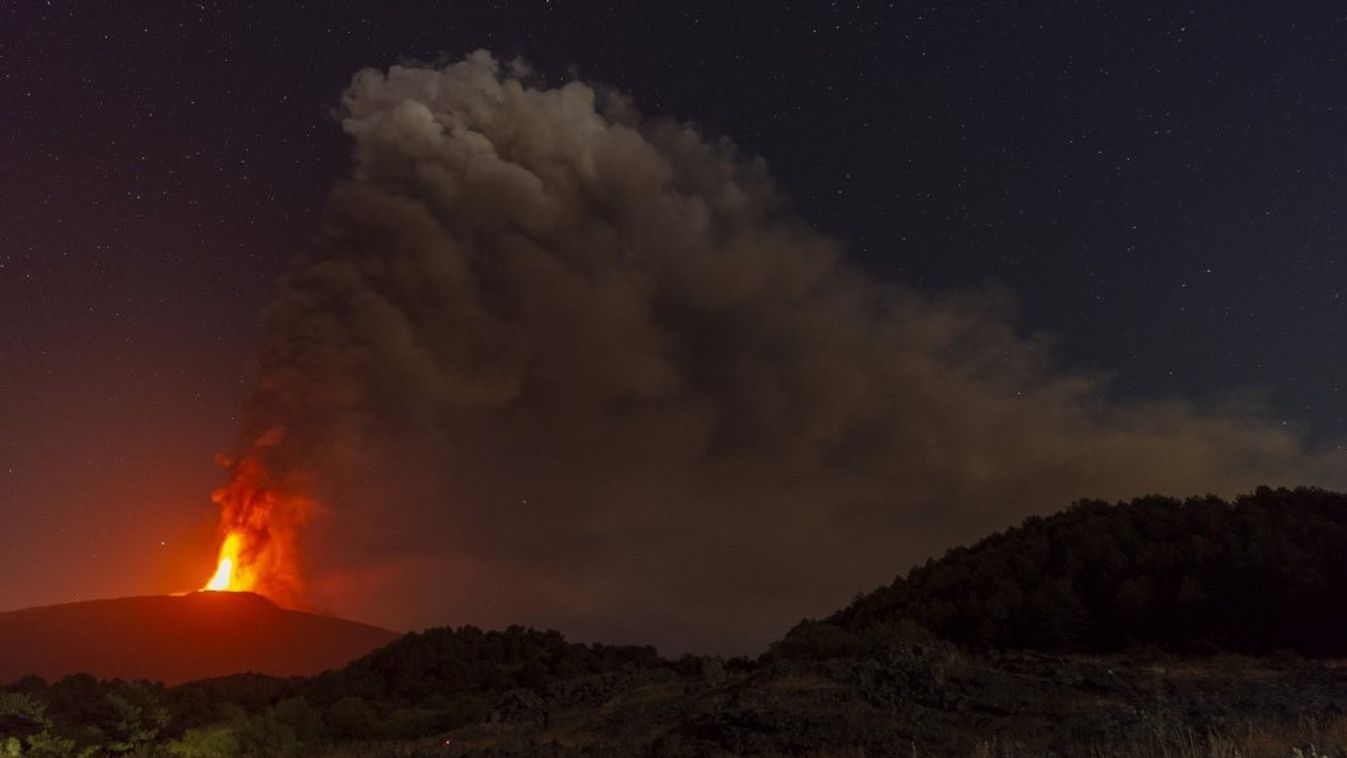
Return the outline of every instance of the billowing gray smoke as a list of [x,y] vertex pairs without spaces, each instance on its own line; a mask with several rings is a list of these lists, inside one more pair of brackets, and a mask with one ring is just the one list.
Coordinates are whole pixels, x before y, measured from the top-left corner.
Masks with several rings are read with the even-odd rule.
[[1135,404],[1107,400],[1101,380],[1054,369],[1040,344],[1016,335],[994,293],[931,297],[874,280],[845,262],[838,244],[786,213],[764,165],[684,124],[642,120],[629,102],[576,81],[555,89],[532,85],[529,73],[481,51],[454,65],[359,72],[344,97],[344,124],[355,143],[355,174],[334,192],[321,241],[284,282],[271,310],[261,386],[248,405],[251,430],[287,430],[266,460],[278,480],[300,470],[321,484],[322,509],[307,537],[314,602],[392,625],[528,623],[558,627],[580,638],[653,642],[667,649],[750,652],[803,615],[818,615],[952,545],[1086,496],[1112,498],[1148,493],[1222,493],[1319,476],[1295,436],[1246,412],[1201,411],[1179,402]]

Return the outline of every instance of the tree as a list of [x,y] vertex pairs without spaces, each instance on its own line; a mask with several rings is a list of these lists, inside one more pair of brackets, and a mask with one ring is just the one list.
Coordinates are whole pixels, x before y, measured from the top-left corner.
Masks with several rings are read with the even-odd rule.
[[103,731],[110,737],[104,748],[108,752],[116,754],[133,753],[153,744],[159,734],[168,724],[168,712],[147,688],[137,683],[122,685],[120,692],[109,692],[104,699],[108,714]]
[[24,692],[0,692],[0,756],[12,756],[25,755],[34,758],[65,758],[88,755],[96,749],[92,747],[83,751],[77,751],[75,741],[52,734],[53,721],[46,715],[46,705],[32,695]]
[[228,725],[216,725],[186,730],[181,739],[170,742],[167,747],[168,753],[183,758],[233,758],[238,755],[240,749],[234,728]]

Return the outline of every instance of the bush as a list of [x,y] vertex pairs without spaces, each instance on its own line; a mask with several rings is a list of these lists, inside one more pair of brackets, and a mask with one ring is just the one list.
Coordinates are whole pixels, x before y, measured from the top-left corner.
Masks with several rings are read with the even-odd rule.
[[254,756],[258,758],[282,758],[293,755],[299,750],[299,741],[294,729],[277,718],[274,711],[249,719],[235,734],[241,756]]
[[366,701],[357,697],[346,697],[333,704],[326,713],[324,720],[330,734],[338,738],[360,740],[374,738],[378,733],[378,715],[372,706]]
[[240,747],[233,728],[227,725],[216,725],[207,727],[187,729],[181,738],[170,742],[166,748],[170,754],[184,758],[233,758],[239,754]]
[[784,639],[772,644],[767,655],[772,660],[823,660],[831,658],[854,656],[862,650],[862,643],[859,638],[840,626],[825,622],[806,620],[798,624],[788,632]]

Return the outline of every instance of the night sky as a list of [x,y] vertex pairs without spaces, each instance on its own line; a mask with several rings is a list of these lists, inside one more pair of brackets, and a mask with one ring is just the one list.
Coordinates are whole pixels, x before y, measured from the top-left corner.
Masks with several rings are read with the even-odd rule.
[[[869,275],[933,295],[994,285],[1018,302],[1017,331],[1050,339],[1056,365],[1110,376],[1112,398],[1261,399],[1269,419],[1330,448],[1347,433],[1344,277],[1347,83],[1342,52],[1347,16],[1338,3],[965,3],[954,9],[908,3],[588,3],[541,1],[510,3],[4,3],[0,11],[0,470],[0,609],[80,599],[189,589],[210,574],[217,514],[207,495],[223,478],[212,457],[234,443],[262,334],[259,317],[288,261],[313,237],[332,183],[350,171],[350,144],[334,114],[343,90],[360,68],[457,60],[478,47],[527,60],[547,83],[576,78],[628,94],[642,113],[689,121],[765,160],[797,215],[844,243],[847,256]],[[412,624],[424,619],[390,612],[375,622]]]

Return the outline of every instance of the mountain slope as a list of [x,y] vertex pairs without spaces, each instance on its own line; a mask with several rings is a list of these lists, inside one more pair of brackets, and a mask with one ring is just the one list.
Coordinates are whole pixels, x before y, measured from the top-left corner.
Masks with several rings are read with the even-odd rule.
[[[1228,503],[1212,496],[1181,501],[1153,496],[1116,504],[1085,500],[1053,516],[1029,518],[1023,525],[989,537],[972,546],[957,548],[856,601],[827,621],[859,636],[902,622],[919,624],[944,639],[975,646],[1063,651],[1117,651],[1144,644],[1182,652],[1221,650],[1259,654],[1279,650],[1334,657],[1347,651],[1347,495],[1308,488],[1259,490]],[[817,637],[828,630],[800,628]]]
[[0,613],[0,683],[31,674],[51,679],[83,671],[102,678],[149,679],[172,683],[250,671],[280,676],[309,675],[342,665],[398,637],[394,632],[337,618],[282,609],[262,597],[251,593],[198,592],[183,596],[146,596],[55,605]]

